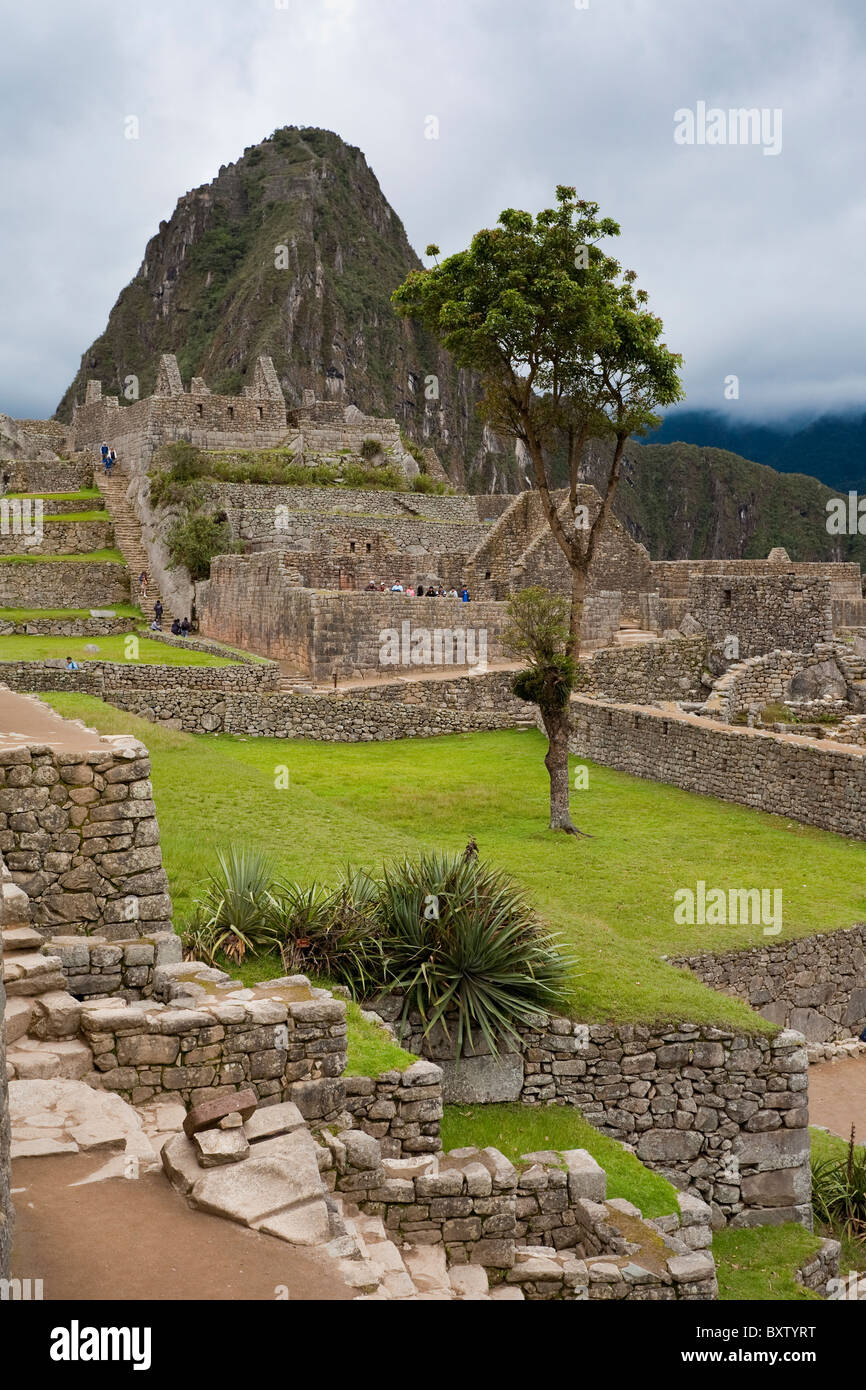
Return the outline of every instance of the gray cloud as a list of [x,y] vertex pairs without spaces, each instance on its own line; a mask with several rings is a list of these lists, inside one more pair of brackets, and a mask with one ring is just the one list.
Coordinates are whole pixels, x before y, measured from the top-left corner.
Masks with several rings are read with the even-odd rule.
[[[738,375],[743,418],[861,403],[866,399],[860,312],[866,281],[862,255],[866,218],[862,186],[866,12],[861,0],[730,0],[725,7],[678,0],[553,0],[287,0],[190,0],[133,5],[112,0],[47,0],[27,9],[3,0],[7,41],[0,57],[2,256],[0,260],[0,408],[18,415],[48,415],[73,375],[82,349],[101,331],[119,289],[136,273],[146,242],[182,195],[282,124],[325,126],[362,148],[417,249],[436,239],[445,252],[459,248],[505,206],[546,206],[557,182],[573,183],[623,224],[619,255],[637,270],[665,324],[668,343],[685,354],[689,406],[722,406],[724,377]],[[703,101],[709,107],[782,109],[782,149],[776,158],[751,145],[676,145],[673,113]],[[125,117],[138,117],[140,139],[124,139]],[[428,116],[439,119],[439,140],[424,139]]]

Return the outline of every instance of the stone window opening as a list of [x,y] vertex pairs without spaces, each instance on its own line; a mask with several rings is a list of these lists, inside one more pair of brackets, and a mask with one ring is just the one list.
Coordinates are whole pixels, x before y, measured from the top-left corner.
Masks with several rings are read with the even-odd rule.
[[371,553],[372,547],[371,543],[367,541],[366,546],[366,553]]
[[491,578],[491,570],[490,572],[489,570],[485,572],[485,579],[488,580]]
[[196,403],[196,415],[200,418],[203,414],[203,403]]
[[257,415],[259,420],[263,420],[263,407],[259,406],[257,409]]
[[234,415],[234,407],[229,405],[228,410],[228,418],[233,421]]
[[349,544],[350,553],[355,553],[356,549],[356,541],[350,541]]
[[729,609],[732,605],[732,591],[729,589],[723,589],[723,606]]

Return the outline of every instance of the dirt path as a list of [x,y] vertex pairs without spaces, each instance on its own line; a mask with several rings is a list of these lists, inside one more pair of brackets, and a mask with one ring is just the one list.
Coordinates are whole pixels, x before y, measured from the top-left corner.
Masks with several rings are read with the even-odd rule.
[[847,1139],[853,1122],[859,1143],[866,1143],[866,1054],[833,1062],[825,1062],[809,1067],[809,1101],[810,1123],[828,1128],[833,1133]]
[[0,750],[8,749],[26,744],[45,744],[55,748],[70,751],[89,751],[103,747],[99,735],[63,718],[37,698],[16,693],[0,685]]
[[171,1188],[161,1172],[146,1174],[135,1181],[118,1178],[73,1187],[105,1164],[105,1154],[19,1159],[13,1163],[12,1182],[16,1212],[16,1227],[12,1263],[12,1277],[42,1279],[45,1300],[275,1300],[277,1288],[286,1288],[290,1301],[350,1300],[357,1292],[346,1287],[328,1256],[299,1248],[228,1221],[193,1210]]

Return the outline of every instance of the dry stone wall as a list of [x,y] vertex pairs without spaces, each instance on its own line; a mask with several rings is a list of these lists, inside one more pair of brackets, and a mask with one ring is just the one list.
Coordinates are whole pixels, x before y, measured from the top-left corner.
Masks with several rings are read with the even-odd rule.
[[658,642],[650,642],[628,647],[604,648],[582,657],[575,688],[582,693],[605,695],[614,700],[644,702],[657,699],[674,700],[700,697],[705,693],[701,682],[707,643],[702,636]]
[[[72,617],[68,618],[29,618],[25,621],[9,621],[0,619],[0,635],[44,635],[78,637],[84,636],[96,638],[129,633],[131,623],[129,618],[120,618]],[[4,681],[6,676],[0,676]]]
[[300,518],[369,519],[383,521],[423,521],[473,527],[495,513],[496,505],[501,499],[464,495],[442,495],[345,488],[341,486],[305,487],[294,485],[225,483],[205,483],[203,487],[209,502],[216,508],[241,517],[246,511],[275,513],[280,507],[287,516]]
[[147,750],[133,739],[103,739],[108,746],[97,751],[80,753],[38,745],[0,750],[0,848],[14,882],[26,891],[31,901],[33,927],[48,939],[56,933],[97,932],[109,939],[171,930],[171,902],[162,861]]
[[773,1023],[798,1030],[811,1042],[834,1041],[860,1034],[866,1026],[866,926],[862,925],[765,945],[751,950],[700,954],[672,958],[670,964],[690,970],[710,987],[745,1001]]
[[33,562],[8,560],[0,563],[0,607],[36,609],[57,608],[103,608],[130,601],[129,575],[124,566],[113,562],[47,560]]
[[524,1032],[524,1084],[520,1100],[529,1104],[565,1103],[578,1106],[588,1121],[612,1137],[633,1145],[640,1160],[711,1204],[723,1219],[736,1227],[794,1221],[811,1227],[808,1110],[808,1060],[802,1035],[789,1029],[772,1038],[686,1024],[668,1029],[639,1025],[581,1025],[553,1018],[534,1033]]
[[[323,1088],[314,1084],[334,1077],[333,1109],[338,1110],[343,1096],[337,1080],[345,1069],[347,1034],[344,1003],[333,999],[282,1000],[275,998],[240,1000],[212,998],[199,1001],[193,1009],[146,1000],[140,1006],[112,1007],[101,1000],[82,1006],[81,1028],[101,1075],[100,1084],[138,1105],[157,1098],[182,1100],[188,1107],[222,1093],[251,1085],[260,1100],[294,1100],[304,1114],[321,1106]],[[305,1104],[305,1088],[312,1088],[313,1106]]]
[[785,572],[779,576],[733,574],[691,576],[688,585],[688,611],[700,624],[710,642],[723,642],[730,637],[737,638],[739,659],[756,656],[778,649],[804,650],[832,637],[831,582],[830,578],[808,578],[794,572]]
[[[60,461],[4,460],[0,468],[5,484],[3,491],[10,493],[75,492],[92,487],[93,481],[92,464],[88,461]],[[82,507],[77,503],[76,511]]]
[[857,838],[866,838],[866,760],[860,752],[789,735],[779,735],[760,730],[720,725],[710,720],[655,709],[575,697],[572,702],[571,751],[578,756],[635,775],[753,807]]
[[[0,555],[35,555],[84,554],[110,547],[113,542],[113,531],[110,519],[74,522],[42,516],[41,537],[23,530],[10,530],[8,534],[0,532]],[[29,518],[25,513],[24,518],[29,528],[32,514]]]
[[442,1148],[440,1129],[443,1112],[441,1068],[426,1060],[419,1060],[402,1072],[389,1071],[372,1078],[364,1076],[344,1076],[345,1108],[353,1117],[356,1127],[379,1141],[381,1153],[386,1158],[407,1158],[412,1155],[439,1153]]

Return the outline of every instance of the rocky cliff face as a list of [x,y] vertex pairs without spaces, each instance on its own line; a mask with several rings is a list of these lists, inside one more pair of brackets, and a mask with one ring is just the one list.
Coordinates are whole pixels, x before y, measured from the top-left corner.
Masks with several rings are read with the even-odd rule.
[[141,268],[112,308],[106,330],[83,355],[80,370],[58,406],[58,417],[69,420],[74,399],[83,400],[86,377],[101,377],[106,391],[122,395],[128,376],[137,376],[141,396],[152,392],[159,353],[176,352],[183,377],[202,376],[213,390],[234,394],[242,388],[259,352],[272,355],[289,405],[299,402],[304,388],[353,403],[365,412],[395,417],[411,439],[434,447],[457,485],[495,475],[501,491],[516,484],[513,454],[499,454],[499,465],[489,470],[483,431],[475,409],[479,393],[478,378],[460,370],[423,330],[395,315],[389,295],[419,261],[361,152],[325,130],[284,128],[221,170],[214,181],[182,196],[171,218],[148,243]]

